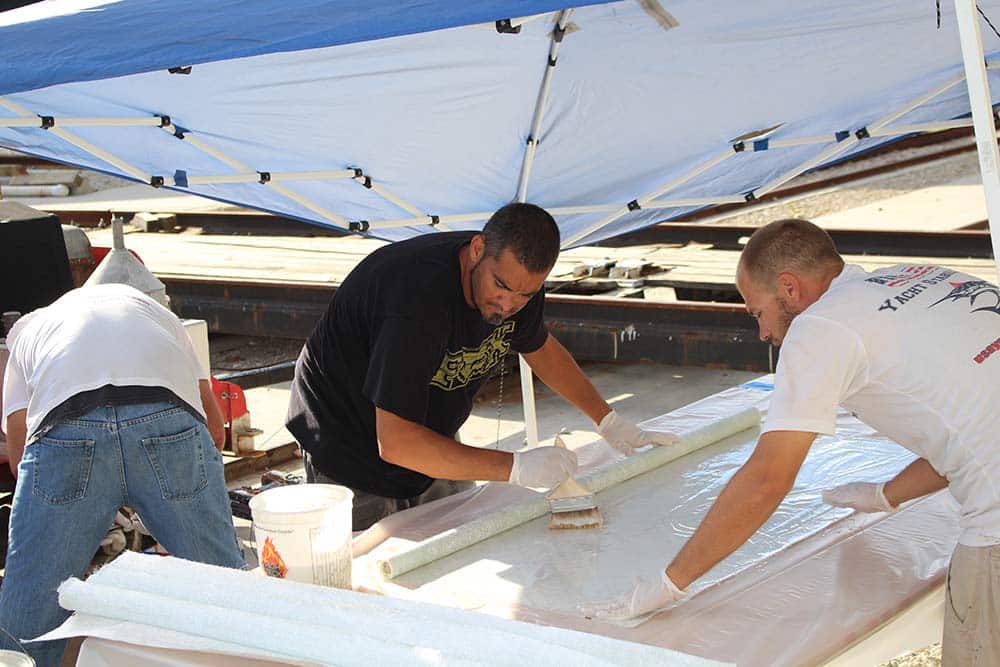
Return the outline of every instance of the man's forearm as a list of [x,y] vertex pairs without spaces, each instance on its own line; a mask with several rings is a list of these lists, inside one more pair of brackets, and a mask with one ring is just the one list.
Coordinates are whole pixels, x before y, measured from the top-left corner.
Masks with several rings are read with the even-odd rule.
[[572,356],[553,336],[549,335],[544,345],[535,352],[523,355],[532,369],[546,385],[561,395],[597,424],[610,412],[611,408],[582,371]]
[[937,473],[926,459],[921,458],[914,461],[885,485],[882,492],[891,505],[895,507],[906,501],[932,493],[948,486],[948,479]]
[[15,478],[17,477],[17,468],[22,457],[26,441],[27,432],[26,425],[26,410],[19,410],[9,414],[6,420],[7,448],[8,464],[11,471]]
[[463,445],[424,426],[376,408],[377,434],[381,459],[391,463],[439,479],[464,480],[504,481],[509,479],[514,458],[511,453]]
[[694,534],[667,568],[667,574],[677,587],[684,588],[738,548],[758,530],[770,516],[791,488],[811,444],[816,436],[813,432],[777,431],[763,434],[749,460],[741,467],[727,484]]
[[744,466],[732,478],[711,508],[699,527],[667,568],[667,574],[678,587],[685,588],[746,542],[766,521],[781,502],[788,490],[768,486],[765,479],[755,471]]
[[206,424],[215,445],[220,451],[225,447],[225,428],[224,419],[220,408],[216,400],[209,380],[199,380],[199,391],[203,409],[206,415]]

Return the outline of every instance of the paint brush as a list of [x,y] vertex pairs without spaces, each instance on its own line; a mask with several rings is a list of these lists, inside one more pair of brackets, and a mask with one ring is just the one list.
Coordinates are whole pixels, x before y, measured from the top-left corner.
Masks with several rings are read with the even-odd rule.
[[[597,506],[594,495],[571,476],[551,492],[548,498],[551,514],[549,528],[556,529],[596,528],[603,524],[603,519]],[[554,446],[566,448],[565,444],[557,434],[554,440]]]

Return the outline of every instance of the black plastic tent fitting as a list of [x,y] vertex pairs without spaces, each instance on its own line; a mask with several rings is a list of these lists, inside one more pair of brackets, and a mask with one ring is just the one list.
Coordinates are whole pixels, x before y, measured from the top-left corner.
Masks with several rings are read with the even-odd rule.
[[192,66],[184,66],[182,67],[173,67],[168,69],[168,73],[172,74],[176,74],[189,75],[192,71]]
[[361,183],[365,188],[369,189],[373,188],[371,178],[365,174],[364,179]]
[[566,29],[556,24],[552,32],[552,37],[553,41],[557,43],[561,43],[566,33]]
[[165,182],[163,176],[152,176],[150,179],[150,185],[155,188],[159,188],[163,186]]
[[259,184],[267,184],[271,179],[271,173],[269,172],[264,171],[258,172],[259,178]]
[[439,224],[440,223],[440,219],[438,215],[431,215],[430,217],[431,221],[429,222],[430,226],[435,226]]
[[160,123],[160,127],[163,128],[172,125],[171,119],[169,115],[159,115]]
[[349,167],[347,168],[353,170],[354,174],[354,177],[360,177],[364,175],[363,170],[360,168]]
[[40,127],[47,130],[55,126],[55,118],[52,116],[40,116]]
[[633,211],[640,210],[641,206],[636,199],[631,200],[633,201],[628,202],[627,207],[629,211]]
[[870,137],[869,131],[867,127],[863,127],[855,131],[855,136],[860,140],[866,139]]
[[756,200],[757,198],[755,194],[752,191],[745,194],[744,198],[746,202],[752,202]]
[[369,222],[365,220],[349,222],[349,230],[353,232],[366,232],[370,227]]
[[495,24],[497,32],[501,34],[517,34],[521,32],[521,25],[513,26],[510,18],[497,20]]
[[739,153],[745,150],[746,146],[744,140],[732,145],[732,147],[735,153]]

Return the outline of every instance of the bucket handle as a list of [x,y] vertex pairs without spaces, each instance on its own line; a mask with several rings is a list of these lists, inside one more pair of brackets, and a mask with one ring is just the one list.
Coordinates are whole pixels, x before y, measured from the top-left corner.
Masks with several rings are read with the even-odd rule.
[[25,648],[23,644],[15,637],[11,634],[4,628],[0,625],[0,631],[14,642],[21,651],[22,653],[26,655],[30,658],[30,654]]

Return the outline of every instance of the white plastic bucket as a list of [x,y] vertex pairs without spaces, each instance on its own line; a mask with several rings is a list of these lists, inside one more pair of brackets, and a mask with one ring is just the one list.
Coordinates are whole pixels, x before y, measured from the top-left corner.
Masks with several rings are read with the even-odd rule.
[[351,589],[352,491],[344,486],[323,484],[299,484],[268,489],[251,498],[249,505],[251,512],[259,562],[266,575],[308,583]]
[[0,666],[7,667],[34,667],[36,663],[29,655],[13,650],[0,650]]

